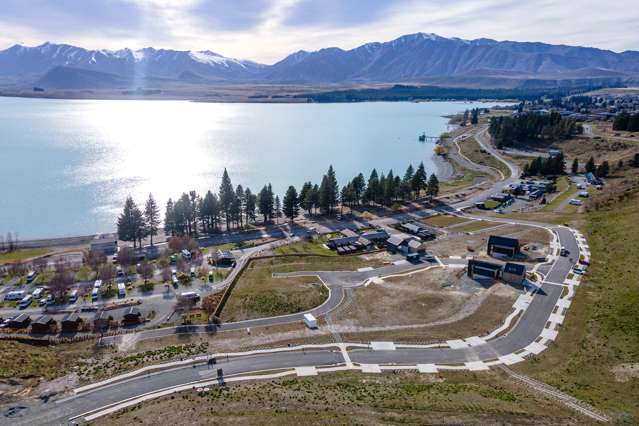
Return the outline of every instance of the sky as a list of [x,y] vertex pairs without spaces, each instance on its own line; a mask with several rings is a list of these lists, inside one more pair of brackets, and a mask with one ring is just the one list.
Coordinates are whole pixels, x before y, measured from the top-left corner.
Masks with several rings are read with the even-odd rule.
[[91,49],[109,49],[153,47],[186,50],[210,50],[226,56],[271,64],[298,50],[315,50],[326,47],[353,48],[368,42],[391,40],[405,34],[423,32],[466,39],[491,38],[498,40],[537,41],[558,44],[589,46],[618,51],[639,49],[639,0],[602,1],[598,0],[0,0],[0,49],[19,43],[30,46],[46,42],[67,43]]

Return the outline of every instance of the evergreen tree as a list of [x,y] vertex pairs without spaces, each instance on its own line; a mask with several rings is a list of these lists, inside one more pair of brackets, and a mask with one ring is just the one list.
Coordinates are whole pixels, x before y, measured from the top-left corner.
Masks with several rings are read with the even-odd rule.
[[471,110],[471,124],[475,125],[478,124],[479,110],[479,108],[475,108]]
[[610,169],[608,161],[603,161],[597,168],[595,173],[597,177],[607,177]]
[[361,201],[365,191],[366,185],[365,179],[362,173],[360,173],[352,180],[352,190],[355,203],[359,204]]
[[323,177],[319,193],[319,206],[323,214],[330,214],[335,206],[336,206],[339,198],[339,190],[334,170],[331,164],[325,176]]
[[373,169],[369,178],[366,189],[364,193],[364,200],[368,203],[376,201],[377,194],[379,193],[379,184],[380,184],[378,175],[376,169]]
[[236,196],[235,192],[232,185],[230,178],[225,167],[223,174],[222,179],[219,190],[219,201],[221,210],[224,214],[226,222],[226,229],[230,231],[230,225],[231,215],[230,210]]
[[278,195],[276,195],[275,198],[275,217],[277,218],[281,217],[282,213],[282,208],[280,199]]
[[145,205],[144,216],[146,227],[147,232],[150,237],[150,243],[153,247],[153,238],[158,232],[160,224],[160,210],[151,193],[148,198]]
[[204,232],[210,233],[218,227],[219,213],[219,207],[218,203],[217,196],[209,190],[205,195],[201,203],[200,208],[200,213],[204,228]]
[[283,212],[285,216],[292,222],[299,212],[299,204],[298,195],[296,190],[294,186],[289,186],[289,187],[283,199]]
[[635,168],[639,168],[639,153],[635,153],[633,157],[632,164],[633,167]]
[[176,236],[176,226],[174,214],[174,207],[173,202],[170,197],[166,205],[164,221],[164,227],[165,233],[169,234],[172,236]]
[[259,213],[263,215],[265,223],[271,219],[273,215],[274,205],[274,199],[272,189],[270,183],[269,185],[265,185],[258,195],[257,200]]
[[305,182],[300,190],[298,197],[300,206],[304,209],[308,211],[310,214],[310,210],[306,207],[306,201],[308,194],[312,189],[312,183],[310,182]]
[[438,179],[434,173],[432,173],[428,181],[427,188],[427,192],[428,196],[432,198],[437,196],[439,192],[439,183]]
[[624,166],[623,161],[621,158],[618,162],[617,166],[617,170],[621,170],[623,167]]
[[590,158],[586,164],[585,167],[585,171],[590,173],[594,173],[596,170],[595,162],[593,157],[590,157]]
[[244,213],[245,211],[245,223],[249,224],[249,221],[254,221],[256,218],[255,213],[257,201],[257,196],[251,192],[250,188],[246,187],[244,196],[245,202]]
[[414,192],[416,197],[419,197],[420,191],[426,188],[427,180],[428,178],[422,161],[420,163],[413,177],[411,184],[411,188]]
[[571,168],[572,175],[573,174],[577,174],[579,170],[579,162],[577,158],[576,157],[573,161]]
[[118,238],[123,241],[132,241],[134,244],[134,249],[136,246],[136,242],[139,238],[140,242],[144,234],[144,223],[143,214],[134,201],[131,196],[127,196],[123,210],[123,211],[117,220],[117,226]]
[[245,192],[242,186],[238,184],[236,188],[236,199],[238,204],[237,213],[237,220],[239,223],[240,229],[243,225],[243,214],[245,207],[246,202],[245,197]]

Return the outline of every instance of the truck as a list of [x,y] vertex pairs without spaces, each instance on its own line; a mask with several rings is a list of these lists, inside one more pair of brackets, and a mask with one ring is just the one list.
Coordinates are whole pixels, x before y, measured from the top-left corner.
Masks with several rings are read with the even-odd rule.
[[121,298],[127,297],[126,296],[126,287],[124,283],[118,283],[118,297]]
[[316,318],[311,314],[310,313],[306,313],[303,317],[304,318],[304,322],[309,329],[317,329],[318,327]]

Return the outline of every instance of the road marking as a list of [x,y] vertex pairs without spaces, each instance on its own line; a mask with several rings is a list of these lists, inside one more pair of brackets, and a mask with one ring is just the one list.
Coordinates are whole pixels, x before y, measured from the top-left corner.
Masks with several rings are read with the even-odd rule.
[[453,255],[455,256],[449,256],[450,260],[451,259],[459,260],[463,258],[461,256],[457,256]]
[[453,340],[449,340],[446,342],[451,349],[457,349],[466,348],[470,346],[468,343],[460,339],[455,339]]
[[304,367],[296,367],[295,370],[297,376],[301,377],[310,376],[314,376],[318,375],[318,373],[316,367],[312,366],[306,366]]
[[482,371],[489,370],[489,367],[482,361],[474,361],[472,362],[466,362],[465,365],[468,370],[473,371]]
[[562,324],[564,320],[565,317],[563,315],[557,314],[551,314],[548,319],[551,323]]
[[506,365],[510,365],[521,362],[525,360],[522,356],[513,353],[504,356],[500,356],[498,359],[504,364]]
[[444,264],[438,256],[435,256],[435,259],[440,266],[444,266]]
[[563,299],[559,299],[556,306],[560,307],[558,308],[563,308],[568,309],[571,305],[571,301],[566,298],[561,298]]
[[373,341],[375,342],[371,342],[371,346],[372,350],[378,351],[383,350],[387,351],[392,350],[396,350],[395,344],[393,342],[383,341]]
[[439,372],[435,364],[417,364],[417,368],[420,374],[421,373],[425,373],[430,374]]
[[392,263],[395,265],[404,265],[408,263],[408,261],[404,259],[403,260],[399,260]]
[[541,337],[546,339],[549,340],[554,341],[556,338],[558,334],[558,331],[547,328],[546,328],[542,330]]
[[471,337],[465,339],[465,340],[469,345],[473,347],[483,345],[487,343],[484,339],[478,336],[473,336]]
[[378,374],[381,373],[381,369],[379,365],[377,364],[360,364],[362,374],[363,373],[374,374]]
[[536,355],[540,353],[546,349],[547,347],[537,342],[533,342],[525,348],[525,351],[527,351]]
[[356,270],[359,272],[366,272],[371,271],[374,269],[371,267],[363,267]]

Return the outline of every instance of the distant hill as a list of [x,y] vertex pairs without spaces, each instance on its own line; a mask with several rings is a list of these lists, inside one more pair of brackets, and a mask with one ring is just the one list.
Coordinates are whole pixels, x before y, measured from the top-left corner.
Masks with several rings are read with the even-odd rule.
[[311,52],[299,51],[270,66],[226,57],[211,51],[182,51],[148,48],[137,50],[89,50],[69,45],[47,43],[34,47],[16,45],[0,52],[0,80],[27,84],[57,85],[52,87],[118,87],[128,84],[143,88],[148,80],[194,84],[237,83],[308,84],[335,83],[423,83],[461,87],[538,87],[566,86],[587,82],[607,84],[639,81],[639,52],[629,51],[620,53],[593,48],[485,39],[467,40],[440,37],[434,34],[417,33],[403,36],[389,42],[365,44],[349,51],[334,47]]

